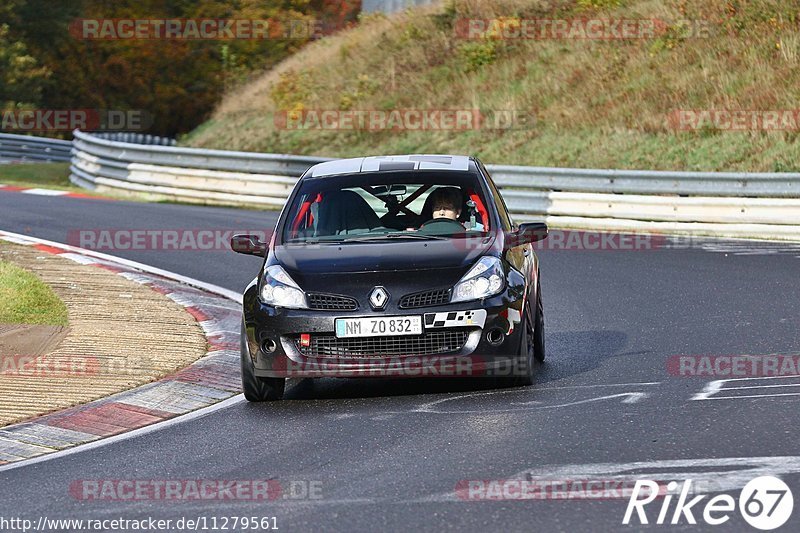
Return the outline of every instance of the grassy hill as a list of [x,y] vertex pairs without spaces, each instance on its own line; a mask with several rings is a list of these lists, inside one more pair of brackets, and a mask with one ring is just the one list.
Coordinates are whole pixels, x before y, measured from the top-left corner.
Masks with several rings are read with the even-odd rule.
[[[389,18],[378,16],[365,17],[357,27],[312,43],[253,82],[226,95],[211,119],[181,141],[187,146],[330,156],[352,156],[384,153],[443,152],[475,154],[490,163],[585,167],[696,170],[796,171],[800,169],[800,125],[788,124],[784,131],[729,131],[710,124],[692,131],[678,130],[669,119],[678,110],[725,110],[776,111],[800,109],[800,4],[783,0],[459,0],[436,9],[414,10]],[[467,109],[518,110],[536,117],[527,128],[508,130],[432,131],[355,131],[289,130],[276,126],[275,116],[288,110],[341,109]],[[493,19],[499,17],[524,20],[627,19],[658,19],[665,22],[654,37],[641,39],[495,39],[491,33],[479,39],[464,39],[458,29],[465,18]]]

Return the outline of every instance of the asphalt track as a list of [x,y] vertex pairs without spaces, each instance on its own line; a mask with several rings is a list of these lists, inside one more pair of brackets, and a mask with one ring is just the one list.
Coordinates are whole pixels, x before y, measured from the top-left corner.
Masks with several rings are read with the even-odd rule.
[[[679,377],[668,372],[667,361],[672,355],[800,354],[798,299],[799,247],[761,243],[707,241],[688,248],[628,251],[541,250],[548,362],[540,369],[537,386],[521,389],[494,389],[487,380],[395,379],[292,381],[283,402],[258,405],[238,403],[203,417],[91,450],[0,473],[0,517],[89,519],[274,516],[281,531],[401,530],[608,531],[620,529],[628,499],[561,499],[517,501],[464,501],[454,493],[460,481],[531,477],[575,481],[624,475],[655,479],[699,478],[716,489],[738,497],[742,481],[767,473],[778,475],[800,496],[798,379],[750,380],[744,390],[732,389],[741,382],[723,382],[721,391],[700,394],[715,377]],[[0,191],[0,229],[66,243],[70,229],[270,229],[277,213],[203,207],[47,197]],[[82,501],[69,494],[70,484],[84,479],[141,480],[230,480],[275,479],[283,484],[319,481],[322,499],[267,501]],[[258,271],[259,259],[222,251],[111,251],[109,253],[240,291]],[[677,529],[755,531],[736,512],[725,526],[689,525],[683,519]],[[800,508],[782,529],[800,531]],[[648,507],[650,522],[655,521],[660,502]],[[656,530],[674,530],[676,526],[650,526]]]

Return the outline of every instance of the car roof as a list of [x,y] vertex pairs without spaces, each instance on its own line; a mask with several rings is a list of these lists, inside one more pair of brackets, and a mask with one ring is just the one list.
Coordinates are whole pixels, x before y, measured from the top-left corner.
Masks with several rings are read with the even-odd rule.
[[372,172],[421,170],[468,171],[472,157],[461,155],[415,154],[409,155],[398,155],[376,156],[334,160],[316,164],[307,170],[305,177],[321,177],[348,174],[354,174]]

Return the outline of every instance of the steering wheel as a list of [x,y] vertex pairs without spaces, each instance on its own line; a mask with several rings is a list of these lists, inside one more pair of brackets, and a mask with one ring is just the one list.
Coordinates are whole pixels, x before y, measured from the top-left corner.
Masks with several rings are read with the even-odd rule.
[[443,232],[450,231],[448,232],[463,231],[466,230],[461,223],[456,220],[448,218],[436,218],[427,221],[420,226],[420,230],[425,229],[435,229]]

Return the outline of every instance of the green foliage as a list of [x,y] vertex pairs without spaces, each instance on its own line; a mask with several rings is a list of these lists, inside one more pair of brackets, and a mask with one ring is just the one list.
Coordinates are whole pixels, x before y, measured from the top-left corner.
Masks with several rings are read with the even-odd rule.
[[482,67],[493,63],[497,57],[498,40],[477,40],[479,41],[466,42],[459,46],[458,51],[464,69],[468,72],[477,71]]
[[281,74],[279,81],[271,88],[270,96],[280,110],[296,110],[306,108],[311,92],[309,81],[309,75],[304,72],[299,72],[290,70]]
[[800,172],[800,165],[795,162],[788,162],[784,160],[774,160],[773,165],[772,172],[783,173],[795,173]]
[[586,9],[610,9],[620,7],[622,4],[622,0],[578,0],[578,5]]
[[0,323],[9,324],[33,324],[68,325],[68,319],[66,307],[49,286],[42,282],[36,275],[13,264],[5,261],[0,261]]
[[0,23],[0,105],[11,107],[29,107],[37,104],[41,95],[42,87],[50,72],[47,68],[39,65],[36,59],[30,55],[24,42],[12,40],[9,34],[9,25]]
[[[279,2],[208,0],[87,0],[64,2],[48,0],[3,0],[0,4],[0,105],[52,109],[95,109],[140,110],[153,117],[154,122],[148,133],[171,136],[191,130],[205,120],[226,90],[247,81],[251,73],[271,67],[316,37],[309,32],[312,21],[321,21],[324,32],[355,22],[357,3],[341,0],[283,0]],[[84,40],[69,31],[70,25],[81,19],[156,19],[161,18],[197,19],[209,18],[269,20],[271,28],[296,28],[289,39],[283,33],[273,34],[268,39],[208,40]]]

